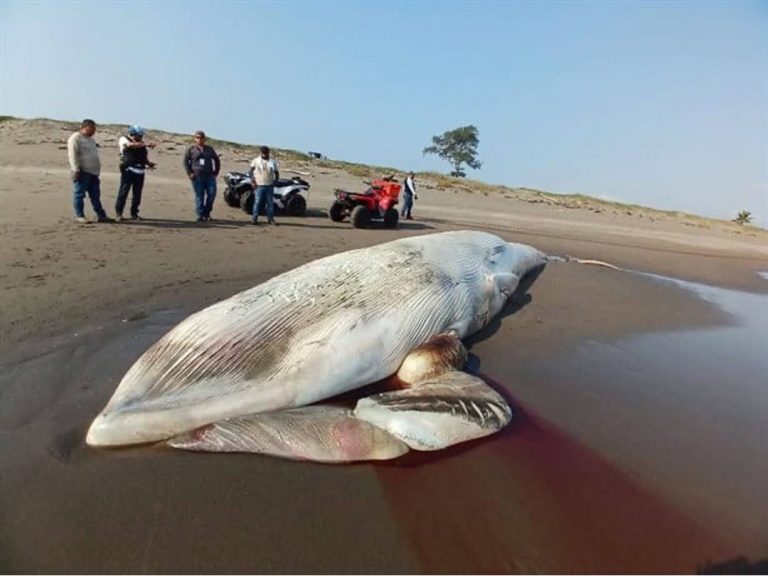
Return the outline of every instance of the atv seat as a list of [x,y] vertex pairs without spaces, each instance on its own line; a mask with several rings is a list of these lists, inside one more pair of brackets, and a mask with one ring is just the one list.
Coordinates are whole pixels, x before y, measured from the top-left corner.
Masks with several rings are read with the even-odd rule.
[[372,183],[372,187],[381,194],[392,198],[397,199],[401,190],[401,185],[395,181],[387,180],[377,180]]

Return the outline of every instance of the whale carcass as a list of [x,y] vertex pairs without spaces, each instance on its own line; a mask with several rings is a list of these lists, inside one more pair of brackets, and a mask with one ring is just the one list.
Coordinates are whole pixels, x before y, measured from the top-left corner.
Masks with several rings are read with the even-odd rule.
[[[476,231],[458,231],[403,238],[376,246],[340,253],[308,263],[189,316],[148,349],[127,372],[110,400],[91,425],[86,440],[91,446],[111,446],[166,441],[173,447],[197,450],[257,452],[293,458],[335,462],[393,458],[411,449],[433,450],[494,433],[510,422],[512,412],[503,398],[480,379],[461,371],[467,355],[460,340],[486,326],[524,279],[535,278],[545,265],[547,256],[529,246],[508,242],[492,234]],[[315,403],[397,374],[403,388],[362,398],[353,409]]]

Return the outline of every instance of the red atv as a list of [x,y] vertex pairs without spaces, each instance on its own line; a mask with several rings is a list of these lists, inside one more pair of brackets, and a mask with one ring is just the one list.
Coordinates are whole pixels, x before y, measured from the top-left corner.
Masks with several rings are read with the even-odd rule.
[[342,222],[348,215],[353,226],[357,228],[365,228],[373,220],[383,221],[385,227],[396,228],[400,217],[398,211],[395,207],[398,203],[401,186],[394,177],[390,176],[372,182],[365,192],[359,193],[350,192],[339,189],[335,191],[336,199],[330,207],[329,216],[335,222]]

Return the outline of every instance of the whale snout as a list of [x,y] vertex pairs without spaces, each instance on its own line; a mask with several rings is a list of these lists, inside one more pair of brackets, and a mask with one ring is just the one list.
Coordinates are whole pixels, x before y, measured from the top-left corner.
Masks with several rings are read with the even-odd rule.
[[115,412],[103,412],[92,422],[86,437],[86,443],[91,446],[98,447],[111,447],[135,444],[141,444],[160,441],[170,437],[166,427],[157,428],[157,417],[152,418],[153,422],[149,422],[148,417],[152,414],[135,414]]

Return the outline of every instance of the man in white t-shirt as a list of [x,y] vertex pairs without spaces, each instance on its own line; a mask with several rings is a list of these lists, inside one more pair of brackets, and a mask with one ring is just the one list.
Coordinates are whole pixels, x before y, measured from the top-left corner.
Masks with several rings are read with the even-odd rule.
[[274,219],[274,187],[275,183],[279,178],[279,172],[277,164],[274,160],[270,159],[270,149],[266,146],[260,147],[260,156],[251,162],[252,180],[255,187],[255,198],[252,216],[252,224],[258,225],[258,217],[266,203],[266,210],[268,223],[276,226],[277,224]]
[[96,131],[96,123],[91,119],[84,119],[78,132],[73,133],[69,138],[67,144],[68,156],[74,187],[74,198],[73,198],[76,221],[82,224],[88,223],[84,213],[84,197],[88,194],[98,222],[111,222],[101,204],[100,173],[101,165],[98,150],[98,146],[93,137]]

